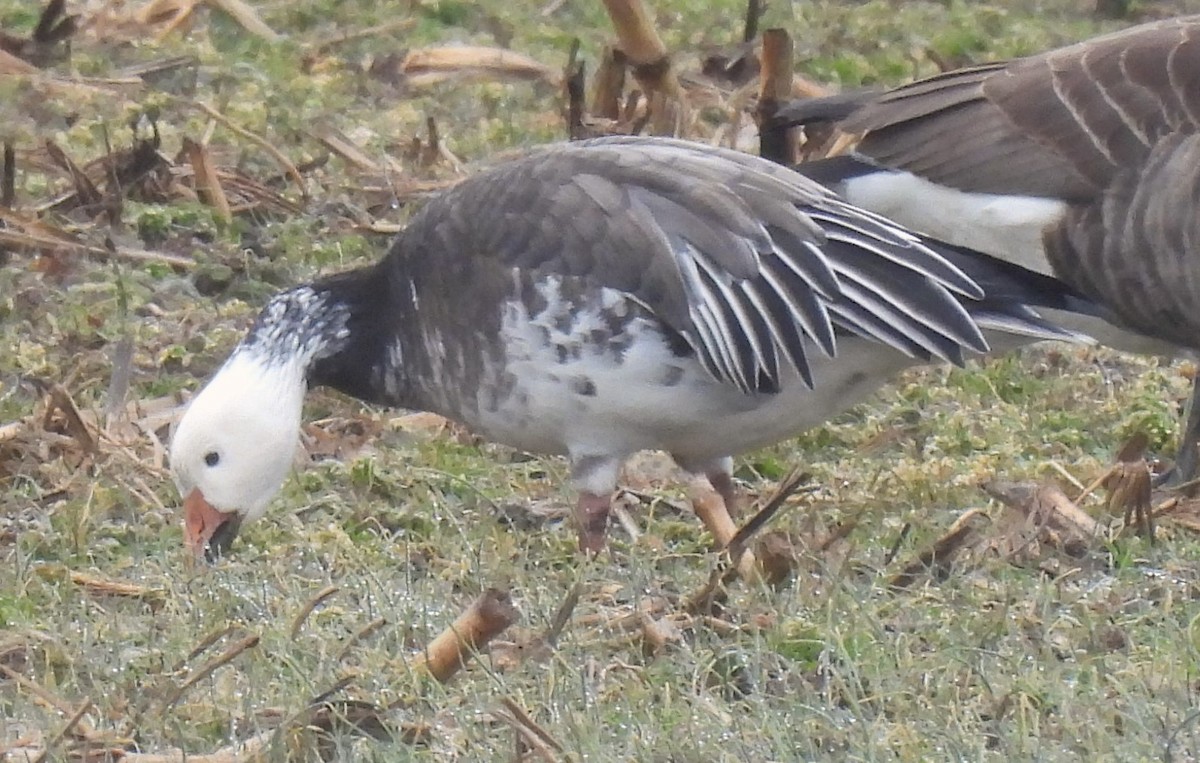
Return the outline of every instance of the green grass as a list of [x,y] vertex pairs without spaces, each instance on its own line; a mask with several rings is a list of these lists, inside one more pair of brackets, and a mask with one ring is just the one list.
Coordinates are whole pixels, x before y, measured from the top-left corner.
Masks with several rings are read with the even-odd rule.
[[[449,83],[408,91],[366,75],[372,60],[410,48],[443,43],[508,44],[554,68],[563,65],[572,38],[592,65],[612,34],[600,3],[569,0],[547,15],[542,2],[309,2],[256,4],[283,41],[265,44],[213,9],[187,33],[131,45],[87,34],[73,43],[73,68],[97,77],[130,63],[186,53],[199,60],[195,96],[304,165],[308,202],[301,214],[255,211],[225,226],[203,205],[155,198],[127,202],[115,231],[81,217],[48,219],[82,234],[196,259],[219,286],[200,296],[194,276],[160,265],[106,264],[72,254],[57,276],[30,252],[11,252],[0,269],[0,425],[28,418],[39,425],[0,445],[0,663],[74,707],[93,701],[87,721],[99,734],[146,751],[206,752],[277,726],[345,677],[351,682],[337,697],[399,705],[389,720],[429,724],[427,746],[338,737],[343,757],[366,760],[511,759],[514,731],[496,718],[505,697],[516,701],[576,760],[1188,760],[1200,756],[1195,687],[1200,671],[1200,544],[1188,531],[1166,525],[1156,546],[1125,537],[1079,558],[967,552],[943,581],[926,575],[901,592],[887,583],[968,508],[983,507],[998,527],[1004,512],[977,488],[984,478],[1091,482],[1127,435],[1146,430],[1156,450],[1170,449],[1189,384],[1180,367],[1099,349],[1047,346],[957,369],[915,369],[829,424],[740,460],[738,473],[752,494],[766,494],[797,463],[811,472],[814,488],[774,525],[798,549],[795,579],[781,590],[735,584],[715,621],[684,616],[681,600],[705,583],[716,560],[678,485],[651,458],[631,469],[626,481],[650,498],[632,512],[644,534],[636,544],[614,527],[611,554],[587,563],[575,555],[565,465],[458,435],[405,427],[412,421],[326,392],[309,396],[308,418],[360,419],[381,430],[361,452],[308,465],[290,480],[265,520],[245,528],[230,558],[203,572],[185,565],[177,495],[147,435],[120,431],[87,458],[57,428],[41,431],[42,401],[31,379],[60,382],[86,413],[104,410],[116,342],[135,340],[131,399],[147,401],[196,387],[216,368],[267,295],[284,285],[377,258],[388,239],[358,227],[364,216],[401,223],[412,206],[323,149],[310,132],[322,124],[352,137],[373,161],[390,155],[409,173],[389,181],[449,176],[447,167],[421,168],[403,157],[432,115],[451,150],[468,163],[564,136],[557,91],[528,83]],[[773,4],[771,21],[792,29],[801,73],[843,86],[892,82],[936,70],[926,49],[950,61],[981,60],[1035,51],[1121,26],[1093,21],[1076,2],[900,2]],[[18,209],[29,211],[68,186],[33,153],[50,137],[80,164],[103,156],[105,130],[116,149],[130,145],[129,113],[154,106],[166,156],[208,128],[182,88],[128,103],[84,102],[71,122],[32,120],[8,97],[0,109],[19,154]],[[509,587],[523,618],[494,650],[443,687],[410,670],[413,656],[487,586]],[[742,3],[658,0],[659,27],[686,68],[702,49],[739,38]],[[67,718],[0,674],[0,745],[54,736]],[[210,145],[219,162],[302,202],[262,148],[218,125]],[[681,637],[659,655],[647,655],[629,614],[658,601]],[[410,30],[344,42],[307,68],[299,63],[315,42],[411,15]],[[167,703],[188,674],[248,633],[259,643]],[[158,593],[141,599],[98,595],[69,580],[70,571],[140,585]],[[578,583],[581,599],[556,646],[538,647],[560,606]],[[0,0],[0,19],[13,34],[31,25],[29,3]],[[291,633],[304,604],[330,584],[339,590]],[[206,635],[234,628],[203,654],[188,656]],[[850,521],[854,529],[825,548],[820,541]],[[351,637],[379,617],[386,621],[352,645]],[[1037,569],[1049,557],[1060,563],[1057,578]]]

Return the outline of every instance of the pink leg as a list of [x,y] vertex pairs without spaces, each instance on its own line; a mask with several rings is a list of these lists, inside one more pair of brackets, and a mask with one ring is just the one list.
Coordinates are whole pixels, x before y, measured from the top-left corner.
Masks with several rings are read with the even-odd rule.
[[611,494],[601,495],[585,492],[580,492],[575,514],[578,527],[580,551],[586,554],[598,554],[605,547],[609,514],[611,505]]

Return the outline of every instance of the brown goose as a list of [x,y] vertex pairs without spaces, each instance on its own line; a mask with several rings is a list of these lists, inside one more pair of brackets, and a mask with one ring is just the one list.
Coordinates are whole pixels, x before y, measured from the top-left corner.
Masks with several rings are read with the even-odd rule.
[[[979,250],[1065,280],[1115,313],[1112,328],[1088,324],[1075,326],[1120,349],[1158,354],[1200,348],[1200,15],[1147,24],[1027,58],[952,71],[885,92],[792,104],[778,116],[783,125],[835,120],[842,131],[862,137],[851,155],[805,165],[800,170],[840,191],[851,202],[935,237]],[[1200,386],[1196,387],[1180,450],[1175,477],[1187,480],[1197,475],[1196,441],[1200,435]]]
[[225,550],[243,521],[260,517],[287,475],[297,442],[303,396],[310,385],[328,385],[367,401],[437,412],[465,423],[481,434],[523,449],[569,457],[582,548],[593,552],[603,545],[609,504],[623,459],[640,449],[666,449],[684,468],[707,475],[728,503],[734,500],[731,456],[786,438],[843,410],[906,366],[936,358],[960,362],[966,353],[1073,335],[1044,322],[1030,305],[1056,312],[1093,309],[1055,280],[913,235],[877,215],[856,209],[804,176],[756,157],[667,139],[615,138],[563,145],[481,172],[423,206],[380,262],[286,291],[272,298],[221,369],[192,401],[172,438],[171,469],[184,500],[186,539],[194,554]]

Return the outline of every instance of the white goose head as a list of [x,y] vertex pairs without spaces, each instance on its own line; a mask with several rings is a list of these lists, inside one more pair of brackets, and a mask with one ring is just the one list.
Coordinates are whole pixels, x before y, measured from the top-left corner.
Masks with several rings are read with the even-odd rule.
[[347,334],[345,310],[308,286],[277,295],[263,310],[254,327],[212,379],[191,402],[174,432],[170,447],[171,472],[184,502],[185,536],[189,552],[198,559],[225,552],[244,522],[259,519],[286,479],[295,456],[309,369],[314,359],[330,351]]
[[242,522],[259,519],[286,479],[296,451],[305,384],[302,370],[265,363],[254,353],[244,349],[234,354],[190,404],[171,441],[171,471],[184,500],[186,541],[189,551],[197,558],[226,551]]

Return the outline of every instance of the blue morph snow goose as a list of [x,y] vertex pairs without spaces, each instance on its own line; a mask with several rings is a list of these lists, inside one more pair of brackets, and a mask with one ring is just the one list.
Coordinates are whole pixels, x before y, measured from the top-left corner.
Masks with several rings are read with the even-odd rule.
[[[849,94],[793,104],[778,114],[783,125],[834,121],[843,132],[862,137],[850,155],[803,165],[798,169],[838,189],[850,202],[935,237],[984,252],[1060,278],[1104,306],[1112,315],[1110,324],[1073,324],[1118,349],[1155,354],[1200,349],[1200,15],[1150,23],[1031,57],[948,72],[879,94]],[[1200,437],[1200,386],[1198,382],[1180,446],[1175,478],[1185,481],[1198,476],[1197,441]]]
[[242,522],[260,517],[286,477],[296,448],[303,397],[310,386],[327,385],[369,402],[438,412],[488,437],[524,450],[568,456],[581,548],[591,552],[603,547],[609,504],[623,460],[640,449],[663,449],[687,470],[706,475],[728,504],[735,500],[731,456],[779,441],[842,411],[906,366],[936,358],[961,363],[965,355],[1068,334],[1043,320],[1029,305],[1067,311],[1088,306],[1055,281],[1001,262],[971,256],[920,238],[871,213],[855,209],[809,179],[757,157],[669,139],[613,138],[555,146],[481,172],[425,204],[376,265],[335,275],[275,295],[220,370],[191,402],[171,441],[171,470],[184,499],[186,542],[197,557],[225,550]]

